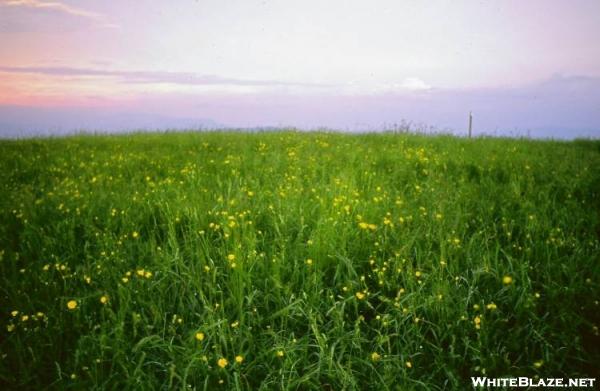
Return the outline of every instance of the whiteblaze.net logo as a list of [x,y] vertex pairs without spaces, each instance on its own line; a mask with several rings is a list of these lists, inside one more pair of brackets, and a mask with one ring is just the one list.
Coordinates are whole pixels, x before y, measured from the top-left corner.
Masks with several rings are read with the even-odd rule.
[[563,378],[543,378],[535,379],[527,377],[503,378],[471,377],[472,384],[474,388],[487,388],[500,387],[504,388],[511,387],[528,387],[532,388],[541,387],[545,387],[549,388],[556,387],[576,387],[587,388],[594,387],[595,378],[571,378],[567,379]]

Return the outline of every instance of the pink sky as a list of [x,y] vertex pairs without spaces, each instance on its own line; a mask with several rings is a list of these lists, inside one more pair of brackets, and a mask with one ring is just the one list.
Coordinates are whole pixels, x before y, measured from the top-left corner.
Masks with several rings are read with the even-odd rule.
[[[564,128],[563,136],[600,135],[600,109],[596,102],[600,76],[600,1],[580,1],[355,1],[224,1],[184,0],[177,2],[84,0],[80,1],[0,0],[0,134],[33,126],[21,118],[39,115],[39,122],[48,121],[48,128],[88,126],[94,117],[63,127],[60,114],[80,109],[87,113],[138,117],[148,113],[162,116],[156,127],[179,124],[178,120],[208,119],[225,126],[267,126],[284,124],[305,127],[327,126],[344,129],[373,128],[404,119],[462,131],[466,112],[473,110],[481,131],[502,131],[508,129]],[[106,128],[118,128],[107,122]]]

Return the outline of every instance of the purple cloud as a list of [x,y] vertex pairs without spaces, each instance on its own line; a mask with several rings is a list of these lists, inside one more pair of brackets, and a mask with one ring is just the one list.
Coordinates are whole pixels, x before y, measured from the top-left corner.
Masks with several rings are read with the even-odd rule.
[[0,7],[7,7],[45,11],[52,11],[72,16],[85,18],[93,21],[103,27],[114,28],[119,26],[107,22],[105,15],[75,7],[56,1],[22,0],[0,0]]
[[107,70],[88,68],[56,67],[18,67],[0,66],[0,72],[24,74],[38,74],[52,76],[64,76],[101,77],[116,78],[123,82],[132,83],[163,83],[185,85],[225,85],[248,86],[291,86],[314,87],[324,87],[329,86],[322,84],[300,83],[278,81],[274,80],[253,80],[229,78],[212,75],[202,75],[186,72],[137,71],[127,71]]

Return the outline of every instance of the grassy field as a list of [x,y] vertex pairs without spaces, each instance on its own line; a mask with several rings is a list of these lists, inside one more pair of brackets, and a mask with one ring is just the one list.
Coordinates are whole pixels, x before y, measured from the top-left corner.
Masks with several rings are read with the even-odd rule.
[[255,134],[226,132],[88,136],[0,142],[0,389],[287,389],[318,390],[471,389],[470,376],[597,377],[600,360],[600,141],[565,142],[384,134],[355,135],[285,132]]

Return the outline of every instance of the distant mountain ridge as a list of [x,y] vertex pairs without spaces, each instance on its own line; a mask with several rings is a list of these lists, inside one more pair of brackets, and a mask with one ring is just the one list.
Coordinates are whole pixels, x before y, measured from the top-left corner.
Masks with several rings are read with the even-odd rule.
[[62,135],[80,132],[94,132],[111,133],[141,130],[170,130],[193,129],[214,129],[228,127],[211,119],[203,118],[176,117],[150,113],[125,111],[116,113],[112,113],[105,109],[75,108],[46,108],[15,106],[0,106],[0,137],[27,137],[39,135]]

